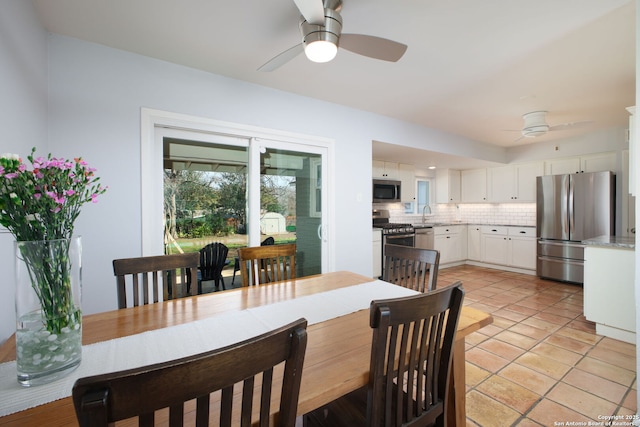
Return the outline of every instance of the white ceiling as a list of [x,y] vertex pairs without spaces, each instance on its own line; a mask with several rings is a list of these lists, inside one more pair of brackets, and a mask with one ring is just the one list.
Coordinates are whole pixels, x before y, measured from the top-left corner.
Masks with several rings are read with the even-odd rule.
[[[42,23],[49,31],[271,87],[404,120],[503,147],[560,139],[615,126],[625,126],[629,119],[625,107],[635,104],[635,0],[393,0],[343,0],[343,33],[360,33],[388,38],[409,45],[406,54],[396,63],[375,60],[340,49],[336,58],[327,64],[310,63],[303,54],[271,73],[256,71],[260,66],[277,54],[301,42],[298,27],[299,12],[292,0],[32,0]],[[550,126],[566,122],[592,121],[574,130],[550,132],[540,138],[516,140],[523,123],[522,114],[537,110],[548,110],[547,121]]]

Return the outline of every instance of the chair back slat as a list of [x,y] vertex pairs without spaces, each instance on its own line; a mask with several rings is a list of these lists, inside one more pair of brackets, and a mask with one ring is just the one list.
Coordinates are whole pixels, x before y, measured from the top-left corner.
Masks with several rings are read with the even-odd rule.
[[296,278],[296,244],[286,244],[282,245],[267,245],[263,246],[242,248],[238,251],[240,267],[242,278],[242,285],[247,286],[292,279]]
[[387,244],[385,247],[385,255],[383,275],[383,280],[401,286],[421,292],[428,292],[436,289],[440,255],[438,250],[421,249],[404,246]]
[[[279,415],[275,417],[277,427],[294,427],[295,423],[303,362],[307,344],[306,319],[300,319],[278,329],[224,348],[176,360],[128,370],[78,379],[73,387],[73,401],[80,427],[106,427],[110,423],[139,416],[139,425],[143,425],[143,419],[153,421],[154,412],[170,407],[170,427],[182,425],[184,414],[183,403],[195,399],[197,426],[219,425],[224,426],[239,425],[248,427],[252,425],[269,426],[273,404],[279,405]],[[211,394],[222,389],[221,400],[210,398]],[[242,391],[241,396],[234,396],[234,385],[239,385]],[[252,407],[255,395],[260,403],[259,411]],[[274,378],[278,380],[279,390],[272,384]],[[278,374],[274,376],[274,367],[278,368]],[[236,407],[240,407],[240,414],[236,414]],[[272,390],[278,392],[271,396]],[[216,409],[209,414],[211,408]]]
[[202,293],[201,281],[215,281],[216,289],[221,282],[223,290],[225,287],[222,275],[222,271],[227,263],[227,257],[229,250],[227,246],[219,242],[213,242],[200,249],[200,260],[199,267],[201,276],[199,279],[198,285],[199,293]]
[[453,345],[464,294],[460,281],[449,286],[423,294],[409,297],[372,301],[370,324],[374,331],[373,337],[367,411],[368,426],[407,426],[444,425],[444,400],[449,396],[448,391]]
[[144,257],[119,259],[113,260],[114,275],[116,275],[118,308],[127,308],[128,283],[130,286],[133,306],[158,302],[162,293],[162,300],[166,300],[191,295],[191,285],[197,282],[197,271],[199,259],[199,253],[188,253],[184,254],[178,254]]

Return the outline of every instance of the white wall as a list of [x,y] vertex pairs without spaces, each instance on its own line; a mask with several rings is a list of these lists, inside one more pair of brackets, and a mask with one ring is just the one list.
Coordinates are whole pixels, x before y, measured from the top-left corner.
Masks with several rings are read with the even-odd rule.
[[[371,270],[370,217],[371,141],[375,139],[390,141],[407,141],[434,150],[459,146],[458,154],[473,152],[504,158],[504,151],[436,131],[340,106],[258,86],[58,35],[50,35],[48,48],[49,68],[48,149],[57,156],[72,157],[81,156],[98,170],[98,175],[109,189],[97,204],[85,206],[76,224],[76,234],[83,235],[83,309],[86,314],[117,308],[111,259],[141,255],[140,167],[140,108],[145,107],[256,126],[330,138],[336,141],[336,224],[332,224],[338,237],[335,267],[369,275]],[[3,315],[0,342],[13,332],[13,303],[11,298],[0,302]],[[8,257],[0,260],[2,271],[8,271]],[[6,53],[0,56],[0,62],[13,59]],[[37,54],[44,59],[47,54],[40,49]],[[23,24],[32,29],[35,25],[30,22]]]
[[[20,154],[24,159],[34,145],[38,148],[38,153],[46,153],[47,148],[47,35],[36,20],[31,2],[22,0],[0,0],[0,95],[0,127],[2,134],[0,141],[0,153],[10,152]],[[0,231],[0,294],[0,344],[15,331],[14,290],[13,237],[8,233]]]
[[[619,152],[628,148],[627,127],[622,127],[618,128],[612,128],[598,131],[576,137],[553,141],[543,142],[536,142],[510,148],[507,153],[509,163],[521,163],[536,160],[547,160],[568,157],[572,157],[609,151],[614,152]],[[622,172],[621,167],[614,172]]]

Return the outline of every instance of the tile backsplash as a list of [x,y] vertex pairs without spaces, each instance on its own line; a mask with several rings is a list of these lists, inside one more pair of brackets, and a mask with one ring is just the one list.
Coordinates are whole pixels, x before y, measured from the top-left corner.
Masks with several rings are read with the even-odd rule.
[[[426,222],[433,223],[462,221],[463,223],[480,224],[536,226],[536,203],[506,203],[502,204],[435,204],[431,206],[432,214],[426,216]],[[422,219],[422,214],[405,214],[404,204],[399,203],[393,204],[373,204],[373,209],[388,209],[390,213],[390,222],[407,223],[420,223]]]

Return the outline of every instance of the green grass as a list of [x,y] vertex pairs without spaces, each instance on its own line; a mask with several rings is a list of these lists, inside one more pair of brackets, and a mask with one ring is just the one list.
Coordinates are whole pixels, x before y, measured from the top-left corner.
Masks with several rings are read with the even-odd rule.
[[[229,253],[234,256],[238,248],[246,247],[246,244],[229,241],[230,239],[210,236],[212,237],[193,239],[178,239],[177,243],[184,253],[198,252],[202,247],[211,242],[220,242],[225,244],[229,249]],[[273,236],[275,240],[275,244],[281,244],[296,243],[296,237],[286,236],[279,237]],[[174,244],[170,244],[168,249],[170,253],[177,253],[180,252],[176,249]]]

